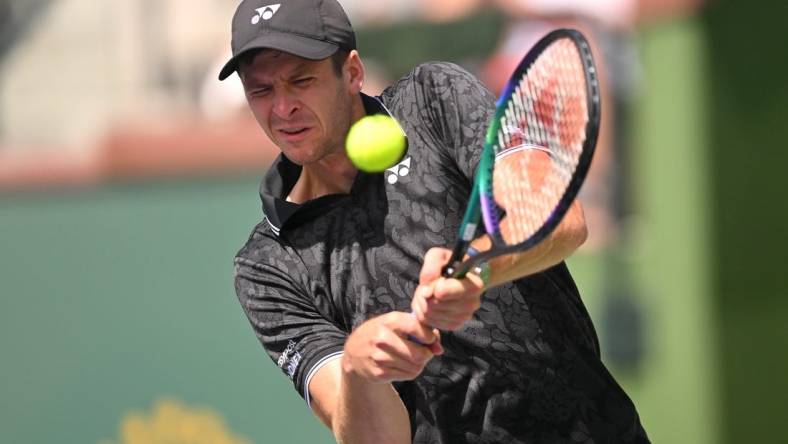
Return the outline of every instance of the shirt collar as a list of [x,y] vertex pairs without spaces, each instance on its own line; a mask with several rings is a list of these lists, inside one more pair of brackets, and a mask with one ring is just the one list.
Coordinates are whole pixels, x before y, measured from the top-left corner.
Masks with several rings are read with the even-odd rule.
[[[260,188],[260,194],[263,211],[274,233],[278,235],[282,227],[302,206],[285,200],[300,176],[301,166],[292,162],[280,153],[268,170],[263,179]],[[381,114],[392,115],[379,98],[360,93],[366,115]]]

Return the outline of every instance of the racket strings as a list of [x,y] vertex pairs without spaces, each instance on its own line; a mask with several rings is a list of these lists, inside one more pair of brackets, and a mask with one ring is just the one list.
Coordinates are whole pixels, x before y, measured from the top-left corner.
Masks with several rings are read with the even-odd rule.
[[524,242],[545,224],[560,201],[578,164],[585,140],[585,130],[588,119],[585,74],[580,53],[571,39],[562,38],[549,45],[512,88],[512,95],[501,118],[495,150],[496,157],[493,173],[493,197],[503,212],[497,215],[500,223],[500,238],[507,244],[512,245]]

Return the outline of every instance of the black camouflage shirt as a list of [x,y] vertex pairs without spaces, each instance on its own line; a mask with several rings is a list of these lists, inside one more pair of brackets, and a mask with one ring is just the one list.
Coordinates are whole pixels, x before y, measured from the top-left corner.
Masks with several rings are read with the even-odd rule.
[[[236,257],[235,284],[239,300],[257,336],[272,359],[293,382],[298,392],[309,402],[308,383],[322,364],[339,357],[348,334],[365,320],[393,310],[408,311],[425,251],[434,246],[451,246],[455,240],[495,99],[475,78],[457,66],[445,63],[420,65],[377,98],[362,96],[367,113],[388,113],[397,119],[408,137],[408,151],[399,164],[381,174],[358,174],[349,194],[323,196],[299,206],[284,200],[299,176],[300,168],[281,155],[267,174],[260,189],[265,217]],[[410,414],[414,443],[614,443],[647,442],[634,406],[601,362],[595,330],[564,263],[548,270],[486,292],[481,307],[460,331],[442,334],[445,354],[430,361],[417,380],[394,384]]]

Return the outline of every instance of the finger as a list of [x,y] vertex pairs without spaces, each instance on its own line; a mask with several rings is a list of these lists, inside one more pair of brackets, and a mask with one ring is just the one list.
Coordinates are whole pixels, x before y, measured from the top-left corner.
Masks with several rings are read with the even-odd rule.
[[444,352],[443,346],[442,346],[440,333],[438,329],[433,329],[433,334],[437,337],[436,341],[435,341],[427,346],[434,355],[442,355]]
[[414,379],[421,374],[421,368],[417,371],[410,371],[395,367],[383,366],[375,368],[371,372],[373,377],[381,382],[404,381],[409,381]]
[[387,328],[401,338],[410,339],[407,344],[411,344],[414,340],[423,346],[434,343],[440,338],[434,332],[432,328],[427,326],[420,322],[414,313],[396,312],[392,312],[382,316],[386,321]]
[[429,249],[424,257],[422,268],[419,277],[419,284],[428,284],[441,276],[442,269],[448,262],[451,256],[451,251],[447,249],[438,247]]
[[443,310],[441,311],[430,311],[425,314],[425,319],[424,324],[431,326],[433,328],[445,329],[445,324],[454,322],[456,320],[461,319],[466,320],[472,317],[473,312],[469,310],[465,310],[461,311],[457,310]]
[[[422,361],[413,355],[409,356],[407,351],[399,351],[395,350],[392,344],[387,344],[371,353],[370,358],[375,368],[386,368],[391,369],[411,375],[418,375],[421,371],[426,363],[433,356],[425,346],[420,348],[426,349],[420,353],[428,357]],[[410,342],[406,340],[401,340],[404,342]],[[403,344],[403,348],[408,347]]]
[[437,350],[439,355],[443,353],[443,349],[440,343],[440,337],[437,330],[418,320],[417,315],[414,313],[406,315],[409,319],[403,321],[396,326],[395,331],[403,337],[407,339],[407,344],[410,348],[414,344],[424,350],[432,351]]
[[406,362],[413,365],[422,366],[433,357],[429,347],[426,345],[435,341],[435,337],[431,342],[425,342],[421,344],[408,339],[408,337],[414,338],[416,336],[410,335],[406,335],[398,336],[396,338],[379,345],[379,349],[387,353],[395,359]]
[[461,297],[457,297],[449,300],[439,300],[435,298],[425,301],[420,308],[425,319],[435,316],[450,316],[459,315],[465,313],[470,315],[477,311],[481,306],[481,299],[480,295],[472,294],[466,294]]
[[448,330],[456,330],[471,318],[481,305],[480,291],[472,285],[469,287],[453,279],[454,288],[450,288],[448,292],[443,295],[441,301],[434,297],[425,300],[421,292],[416,292],[411,306],[413,314],[419,322],[428,326]]
[[464,314],[457,314],[459,315],[429,317],[428,322],[433,326],[442,330],[453,331],[460,329],[464,324],[472,318],[472,315]]
[[427,284],[422,284],[418,286],[414,292],[414,298],[428,299],[432,297],[434,292],[434,283],[429,283]]
[[435,281],[432,293],[435,299],[439,301],[450,301],[470,298],[475,299],[479,297],[483,289],[483,283],[479,277],[471,274],[462,279],[446,278],[441,278]]
[[448,303],[444,303],[428,301],[427,308],[423,313],[423,318],[422,322],[435,328],[439,328],[445,330],[455,330],[459,328],[466,322],[472,318],[481,305],[480,299],[468,299]]
[[424,308],[424,302],[432,298],[434,290],[434,286],[431,284],[425,284],[423,285],[419,285],[414,292],[412,300],[412,311],[414,311],[418,308]]
[[418,321],[425,324],[425,315],[428,308],[427,300],[417,294],[414,297],[411,302],[411,311]]
[[435,356],[443,355],[444,349],[441,343],[438,329],[433,329],[436,339],[430,343],[424,343],[408,341],[416,345],[413,346],[427,349],[430,354],[430,359]]
[[475,310],[442,309],[440,310],[427,311],[425,314],[425,319],[424,323],[434,328],[445,330],[454,330],[456,329],[472,317]]

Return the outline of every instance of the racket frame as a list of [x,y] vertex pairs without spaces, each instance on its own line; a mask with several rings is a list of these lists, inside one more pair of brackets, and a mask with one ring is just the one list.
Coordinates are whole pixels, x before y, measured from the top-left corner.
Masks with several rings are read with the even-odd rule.
[[[463,278],[468,271],[482,263],[499,256],[523,251],[534,246],[549,236],[559,224],[568,211],[576,197],[587,175],[596,146],[601,116],[601,98],[598,74],[589,42],[578,30],[562,28],[551,32],[538,41],[524,57],[512,74],[504,91],[496,102],[496,109],[487,131],[484,144],[466,211],[459,229],[459,235],[448,264],[442,271],[444,277]],[[559,202],[541,227],[532,235],[522,242],[512,245],[505,244],[493,221],[489,220],[489,215],[482,217],[484,212],[496,211],[492,190],[493,169],[495,162],[495,147],[498,142],[498,134],[507,105],[517,85],[524,74],[551,43],[563,38],[571,39],[579,52],[585,78],[588,119],[585,130],[586,135],[576,169]],[[464,260],[471,242],[475,238],[479,224],[484,219],[485,231],[491,238],[491,247]]]

